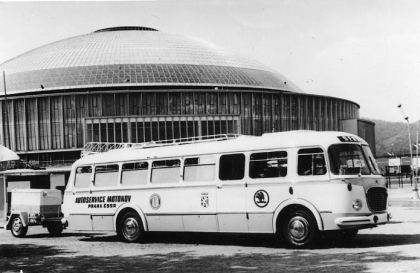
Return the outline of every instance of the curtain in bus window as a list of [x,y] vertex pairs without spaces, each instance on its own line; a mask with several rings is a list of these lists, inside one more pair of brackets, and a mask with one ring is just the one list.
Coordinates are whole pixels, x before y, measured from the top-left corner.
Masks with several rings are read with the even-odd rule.
[[174,159],[170,160],[166,160],[154,161],[152,164],[152,169],[151,182],[154,183],[164,183],[179,182],[180,176],[180,160],[178,159]]
[[90,184],[91,177],[92,173],[92,167],[90,166],[82,166],[84,167],[79,167],[76,169],[75,180],[75,185],[74,183],[75,188],[89,188]]
[[123,164],[122,169],[122,178],[121,183],[123,186],[138,185],[143,185],[147,184],[148,170],[148,162],[137,162],[133,163],[127,163]]
[[287,174],[287,152],[283,151],[278,151],[276,152],[267,152],[257,153],[251,154],[250,161],[250,165],[249,176],[252,178],[262,178],[285,177]]
[[219,176],[220,180],[239,180],[244,178],[245,160],[245,155],[243,154],[233,154],[229,155],[222,155],[220,158]]
[[189,158],[185,159],[184,164],[184,181],[189,182],[196,182],[213,181],[215,177],[215,163],[213,157],[204,157],[200,158],[198,157],[196,158]]
[[119,169],[119,168],[118,164],[111,164],[113,165],[108,165],[96,166],[95,171],[95,179],[94,183],[95,187],[99,187],[116,186],[118,181]]

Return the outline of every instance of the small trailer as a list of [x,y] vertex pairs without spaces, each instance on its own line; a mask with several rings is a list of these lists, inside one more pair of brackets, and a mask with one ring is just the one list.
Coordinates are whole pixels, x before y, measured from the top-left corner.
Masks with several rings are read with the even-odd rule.
[[65,227],[65,219],[62,223],[63,215],[61,211],[62,197],[61,191],[50,189],[16,189],[12,191],[11,212],[5,227],[7,230],[11,230],[13,236],[21,238],[26,235],[29,226],[41,225],[47,228],[50,234],[54,236],[60,235]]

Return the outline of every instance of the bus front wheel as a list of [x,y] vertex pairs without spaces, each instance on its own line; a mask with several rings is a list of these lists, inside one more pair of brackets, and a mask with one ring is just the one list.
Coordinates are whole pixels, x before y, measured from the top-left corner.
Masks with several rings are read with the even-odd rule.
[[126,212],[122,217],[119,222],[118,225],[117,233],[119,238],[123,241],[128,243],[139,242],[143,239],[144,235],[144,231],[141,219],[137,213],[132,211],[128,212]]
[[306,248],[311,246],[314,242],[317,236],[318,230],[315,218],[313,216],[309,211],[303,210],[296,210],[289,213],[283,222],[282,233],[284,241],[288,247],[295,248]]

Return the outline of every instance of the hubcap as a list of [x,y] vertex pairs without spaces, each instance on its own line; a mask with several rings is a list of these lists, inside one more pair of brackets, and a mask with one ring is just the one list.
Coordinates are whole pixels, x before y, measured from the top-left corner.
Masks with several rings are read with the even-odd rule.
[[124,223],[123,232],[125,237],[131,239],[132,239],[137,237],[140,231],[140,228],[138,223],[136,219],[132,218],[127,218]]
[[300,216],[294,216],[289,222],[288,228],[288,232],[290,236],[294,241],[299,241],[297,242],[303,241],[307,238],[309,231],[309,225],[308,221],[304,218]]
[[21,222],[20,218],[16,218],[13,223],[13,227],[12,227],[14,232],[17,233],[21,230],[22,226],[22,222]]

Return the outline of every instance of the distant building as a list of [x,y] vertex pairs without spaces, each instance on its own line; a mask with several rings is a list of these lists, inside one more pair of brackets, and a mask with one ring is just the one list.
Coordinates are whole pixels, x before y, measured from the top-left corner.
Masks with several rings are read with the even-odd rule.
[[[24,162],[38,166],[47,167],[46,174],[50,167],[68,165],[78,159],[85,144],[89,142],[132,143],[226,133],[237,133],[255,135],[272,132],[306,129],[322,131],[333,130],[343,130],[353,122],[369,129],[362,134],[371,144],[374,150],[374,124],[359,119],[359,105],[354,102],[338,98],[305,93],[285,77],[262,64],[203,41],[183,36],[165,33],[147,27],[115,27],[63,40],[34,49],[0,65],[0,71],[5,71],[5,81],[0,81],[1,97],[0,143],[16,152]],[[36,181],[36,178],[20,177],[14,172],[7,174],[7,181]],[[0,188],[0,194],[6,190]]]

